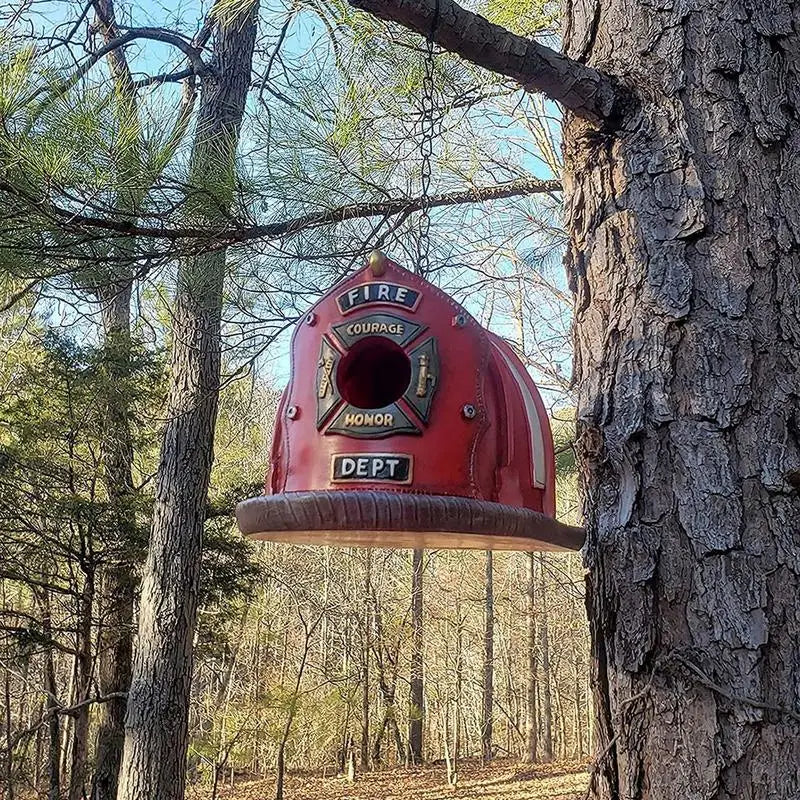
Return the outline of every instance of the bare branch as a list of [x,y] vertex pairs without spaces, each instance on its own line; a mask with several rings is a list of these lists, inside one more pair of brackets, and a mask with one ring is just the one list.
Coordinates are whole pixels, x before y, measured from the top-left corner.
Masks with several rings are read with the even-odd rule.
[[53,204],[36,200],[8,182],[0,182],[0,190],[26,202],[61,228],[76,230],[93,228],[130,236],[174,241],[183,239],[214,240],[214,248],[247,241],[273,239],[314,228],[354,219],[410,213],[421,210],[424,204],[431,208],[477,203],[520,196],[561,191],[561,185],[559,180],[522,179],[505,184],[484,188],[477,187],[431,197],[401,198],[343,206],[335,209],[317,212],[277,222],[243,227],[179,227],[171,228],[137,225],[133,220],[94,217],[73,212]]

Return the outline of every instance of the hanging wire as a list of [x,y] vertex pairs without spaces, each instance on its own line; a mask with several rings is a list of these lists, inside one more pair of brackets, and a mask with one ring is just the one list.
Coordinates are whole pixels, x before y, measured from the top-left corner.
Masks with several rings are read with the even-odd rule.
[[436,0],[432,19],[426,42],[425,70],[422,85],[420,137],[421,173],[421,197],[422,201],[419,225],[418,247],[416,273],[426,278],[430,270],[430,212],[429,199],[432,170],[432,158],[436,133],[436,121],[434,117],[436,108],[435,83],[435,38],[440,16],[439,0]]

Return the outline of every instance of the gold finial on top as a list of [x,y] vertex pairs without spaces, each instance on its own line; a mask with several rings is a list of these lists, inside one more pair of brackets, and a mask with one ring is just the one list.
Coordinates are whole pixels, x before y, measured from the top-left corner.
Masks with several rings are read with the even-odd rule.
[[381,277],[386,271],[386,257],[380,250],[376,249],[370,253],[368,264],[372,273],[375,277]]

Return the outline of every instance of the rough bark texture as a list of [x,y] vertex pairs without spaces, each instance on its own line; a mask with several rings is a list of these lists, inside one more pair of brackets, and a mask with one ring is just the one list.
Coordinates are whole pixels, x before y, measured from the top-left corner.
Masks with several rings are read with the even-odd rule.
[[[175,307],[167,424],[159,464],[151,540],[142,589],[138,639],[126,720],[126,738],[119,790],[120,800],[182,800],[184,792],[189,700],[202,532],[213,451],[213,441],[220,377],[220,323],[225,260],[224,251],[205,254],[180,264]],[[250,77],[258,3],[254,3],[237,17],[217,26],[213,77],[205,78],[190,171],[193,187],[186,206],[196,214],[212,220],[225,213],[233,191],[234,158]]]
[[797,798],[800,794],[800,612],[800,499],[797,494],[800,375],[800,199],[800,59],[800,7],[787,1],[645,2],[584,0],[568,4],[565,39],[568,54],[608,73],[630,87],[641,101],[614,136],[601,135],[571,116],[565,130],[567,224],[571,234],[568,262],[576,292],[576,375],[579,385],[579,447],[587,514],[590,613],[593,637],[599,748],[605,754],[595,792],[605,798],[716,799]]
[[423,580],[424,550],[415,548],[412,552],[412,580],[411,597],[412,645],[410,676],[410,704],[408,741],[409,761],[413,764],[421,764],[423,760],[423,747],[424,695],[423,654],[424,635],[423,620]]
[[493,570],[493,554],[491,550],[486,552],[485,571],[485,613],[483,669],[482,704],[481,739],[482,757],[484,762],[491,761],[492,757],[494,686],[494,593]]
[[[133,505],[133,450],[127,382],[131,374],[131,301],[136,240],[129,236],[114,242],[114,248],[120,261],[111,274],[100,276],[96,295],[101,304],[104,358],[107,371],[107,403],[102,438],[103,482],[109,500],[115,507],[116,518],[112,540],[105,543],[105,552],[99,572],[98,680],[101,695],[120,695],[127,692],[130,686],[136,577],[134,567],[136,520]],[[120,696],[99,706],[94,769],[91,792],[92,800],[115,800],[124,744],[125,696]],[[138,118],[136,90],[124,48],[114,48],[105,57],[116,87],[118,125],[125,126]],[[120,34],[113,0],[94,0],[95,24],[107,46]],[[119,161],[117,179],[121,187],[116,198],[116,205],[128,216],[135,213],[135,204],[124,187],[138,169],[135,158],[123,157]]]

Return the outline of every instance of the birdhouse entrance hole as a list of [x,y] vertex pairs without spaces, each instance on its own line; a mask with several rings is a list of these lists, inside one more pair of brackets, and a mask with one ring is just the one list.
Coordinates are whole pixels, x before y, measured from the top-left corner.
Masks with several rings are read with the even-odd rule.
[[342,397],[353,406],[360,409],[378,409],[386,407],[400,398],[408,388],[411,378],[411,364],[408,356],[398,344],[384,337],[375,336],[362,339],[356,343],[342,360],[337,375],[337,384]]

